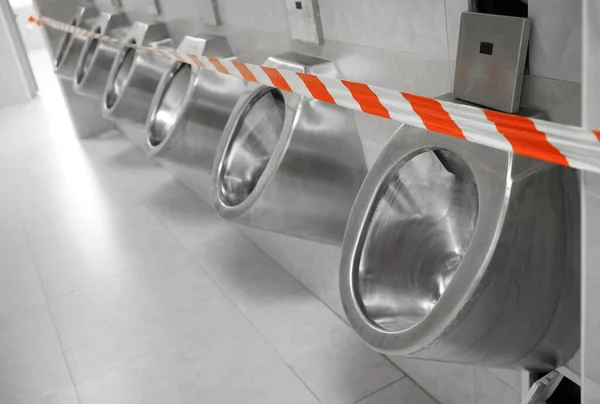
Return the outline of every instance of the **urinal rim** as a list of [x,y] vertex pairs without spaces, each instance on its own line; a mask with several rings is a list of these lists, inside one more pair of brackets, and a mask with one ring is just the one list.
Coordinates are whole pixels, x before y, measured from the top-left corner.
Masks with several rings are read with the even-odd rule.
[[[105,84],[104,92],[102,98],[102,110],[105,117],[112,118],[113,114],[121,103],[129,87],[134,76],[140,65],[139,60],[144,57],[145,52],[139,50],[124,44],[134,44],[137,46],[145,46],[154,48],[159,43],[166,41],[172,41],[165,26],[165,36],[160,35],[156,37],[149,32],[154,25],[164,25],[163,21],[144,22],[136,21],[131,27],[123,40],[118,53],[113,62]],[[115,101],[110,107],[107,105],[108,97],[111,91],[118,72],[121,59],[126,56],[128,49],[132,49],[135,53],[132,65],[124,82],[122,91]],[[147,118],[140,125],[145,125]]]
[[200,79],[199,69],[191,65],[191,76],[184,96],[182,100],[180,108],[178,109],[175,121],[167,133],[163,141],[156,145],[151,144],[152,129],[154,126],[156,116],[166,92],[177,71],[187,63],[181,62],[173,62],[166,74],[162,77],[154,95],[146,123],[146,130],[148,134],[146,143],[148,155],[152,157],[159,157],[176,144],[182,135],[178,129],[189,108],[190,103]]
[[[69,53],[72,47],[73,43],[76,38],[75,34],[69,32],[65,32],[62,37],[58,48],[54,56],[55,58],[53,66],[56,73],[61,68],[65,61],[66,57]],[[83,14],[85,10],[81,9],[73,16],[69,23],[70,26],[77,28],[81,26]]]
[[[213,168],[213,181],[212,192],[215,209],[220,216],[226,219],[233,219],[242,215],[252,207],[264,192],[271,180],[277,172],[285,156],[295,128],[303,109],[305,98],[299,95],[268,86],[249,83],[249,89],[240,98],[229,119],[219,143]],[[285,114],[283,127],[278,141],[264,170],[252,191],[244,201],[236,205],[229,205],[221,198],[221,179],[224,168],[225,159],[241,124],[252,106],[253,102],[272,90],[280,91],[284,98],[285,104]]]
[[[124,40],[118,53],[114,59],[106,82],[104,93],[102,99],[102,107],[105,113],[110,114],[118,107],[125,93],[138,66],[138,60],[140,53],[138,50],[127,45],[127,44],[140,45],[143,43],[138,40],[136,33],[130,33]],[[114,82],[118,73],[119,73],[121,63],[127,55],[128,51],[132,51],[135,52],[131,67],[123,83],[123,87],[120,93],[110,107],[108,105],[108,98],[114,87]]]
[[[93,55],[91,56],[90,67],[87,72],[83,72],[85,61],[86,56],[92,44],[95,39],[90,37],[86,40],[84,45],[81,51],[75,72],[73,83],[76,90],[82,88],[88,80],[98,57],[102,44],[99,41],[94,51]],[[104,35],[106,31],[100,23],[92,28],[91,32],[94,32],[99,34]],[[80,75],[81,71],[81,79],[79,79]]]
[[[343,307],[350,323],[367,344],[377,351],[395,354],[410,354],[422,349],[443,336],[445,330],[449,328],[472,297],[486,272],[499,238],[507,210],[511,181],[512,154],[485,147],[403,124],[394,135],[369,172],[357,197],[348,221],[342,249],[339,281]],[[399,331],[387,331],[369,319],[357,297],[356,276],[362,253],[366,236],[370,227],[373,211],[380,199],[381,189],[390,173],[413,158],[425,152],[437,149],[445,149],[458,154],[469,167],[473,174],[477,185],[479,209],[476,225],[466,253],[458,267],[453,279],[430,313],[418,323],[407,329]],[[482,246],[486,249],[485,255],[478,255]],[[492,175],[496,171],[506,175]],[[504,190],[496,195],[493,190]],[[400,135],[403,130],[409,132]],[[490,158],[480,158],[486,155]]]
[[[81,91],[85,87],[87,82],[99,56],[101,50],[103,50],[106,45],[101,42],[99,42],[95,50],[90,63],[91,67],[81,80],[78,80],[79,72],[83,67],[85,56],[94,39],[90,37],[86,39],[86,40],[81,50],[75,70],[73,81],[73,84],[75,91]],[[120,20],[121,19],[126,20],[126,16],[122,14],[102,13],[97,18],[95,24],[93,24],[90,30],[92,33],[98,31],[100,35],[110,35],[113,31],[127,27],[128,22]],[[120,50],[122,45],[119,43],[115,45],[117,50]]]

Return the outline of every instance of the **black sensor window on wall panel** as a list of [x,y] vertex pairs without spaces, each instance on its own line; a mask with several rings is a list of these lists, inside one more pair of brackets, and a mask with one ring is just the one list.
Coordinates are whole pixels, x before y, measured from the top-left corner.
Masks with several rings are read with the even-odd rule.
[[482,54],[488,55],[492,55],[493,53],[494,44],[489,42],[480,42],[480,51],[478,51]]
[[303,6],[302,8],[302,2],[300,1],[296,1],[295,4],[296,9],[298,10],[302,10]]

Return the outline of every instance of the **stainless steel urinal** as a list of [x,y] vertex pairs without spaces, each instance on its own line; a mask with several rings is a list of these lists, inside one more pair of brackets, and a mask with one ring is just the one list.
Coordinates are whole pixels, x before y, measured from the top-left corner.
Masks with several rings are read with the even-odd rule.
[[[69,33],[65,32],[62,37],[54,59],[54,68],[55,72],[59,77],[71,80],[74,79],[78,61],[87,38]],[[76,12],[70,23],[72,26],[89,30],[93,29],[95,23],[99,14],[95,7],[78,7]]]
[[[182,63],[176,61],[163,77],[154,96],[146,127],[149,134],[147,142],[147,151],[150,156],[164,157],[208,171],[212,171],[217,148],[225,126],[239,98],[245,89],[245,82],[235,77]],[[192,54],[229,59],[235,59],[228,40],[225,36],[204,35],[186,36],[177,49],[179,54]]]
[[[79,56],[75,73],[74,82],[74,89],[76,93],[96,99],[101,99],[106,85],[106,81],[115,57],[119,54],[120,45],[115,43],[102,42],[96,39],[91,38],[87,38]],[[102,13],[98,18],[92,30],[92,32],[113,37],[121,40],[125,35],[130,26],[130,22],[125,14],[120,14]]]
[[[220,143],[213,171],[212,199],[219,216],[245,225],[330,244],[340,244],[352,204],[367,172],[363,149],[352,111],[333,105],[252,83],[239,101],[229,120]],[[328,76],[339,76],[335,66],[331,61],[296,53],[288,53],[267,59],[266,66]]]
[[[114,61],[107,79],[102,104],[103,115],[107,118],[143,126],[145,125],[155,91],[162,77],[171,65],[170,59],[145,52],[141,52],[126,46],[121,49],[119,54]],[[174,43],[169,35],[166,25],[161,22],[146,23],[140,22],[135,22],[123,42],[144,46],[167,49],[174,49]]]
[[572,357],[579,344],[580,249],[579,230],[580,226],[579,193],[576,171],[413,127],[404,124],[387,145],[367,177],[352,210],[343,245],[340,273],[340,286],[343,305],[351,326],[376,351],[416,358],[497,367],[543,370],[559,367]]

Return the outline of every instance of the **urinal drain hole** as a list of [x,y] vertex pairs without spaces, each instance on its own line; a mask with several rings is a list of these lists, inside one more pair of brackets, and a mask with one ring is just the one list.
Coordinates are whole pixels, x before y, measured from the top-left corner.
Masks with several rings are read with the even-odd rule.
[[354,271],[355,297],[365,315],[374,325],[391,332],[403,331],[422,321],[434,308],[449,286],[461,263],[471,241],[476,225],[479,209],[477,186],[467,164],[455,153],[435,150],[420,154],[392,170],[382,183],[370,211],[371,215],[363,230],[364,240],[357,265]]
[[178,65],[170,81],[167,85],[152,120],[149,141],[152,146],[156,147],[164,142],[171,132],[176,123],[178,118],[182,112],[182,109],[189,86],[192,80],[192,70],[190,65],[182,63]]
[[267,166],[278,143],[284,126],[285,114],[285,101],[282,93],[276,89],[263,89],[251,98],[232,134],[221,165],[220,178],[220,196],[222,201],[229,206],[235,206],[247,199],[256,187]]
[[[121,52],[118,62],[113,80],[107,94],[106,103],[107,108],[111,109],[120,97],[123,91],[134,64],[136,54],[136,50],[130,47],[125,47]],[[135,45],[136,41],[131,41],[130,44]]]
[[[79,66],[76,79],[77,83],[81,83],[88,73],[91,67],[97,49],[99,44],[99,40],[95,38],[91,38],[89,42],[84,51],[85,51],[84,58],[82,62]],[[95,34],[100,34],[102,29],[96,28],[94,31]]]

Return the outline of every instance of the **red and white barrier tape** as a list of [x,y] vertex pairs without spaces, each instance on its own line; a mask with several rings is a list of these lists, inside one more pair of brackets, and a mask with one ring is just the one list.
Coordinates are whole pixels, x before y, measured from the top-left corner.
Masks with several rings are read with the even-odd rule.
[[578,169],[600,173],[600,130],[592,130],[488,110],[481,108],[456,104],[367,84],[295,72],[240,62],[192,54],[182,54],[170,49],[157,49],[123,42],[118,39],[96,33],[43,16],[31,22],[43,24],[58,30],[134,48],[142,51],[160,55],[170,59],[208,69],[344,107],[419,127],[487,146]]

